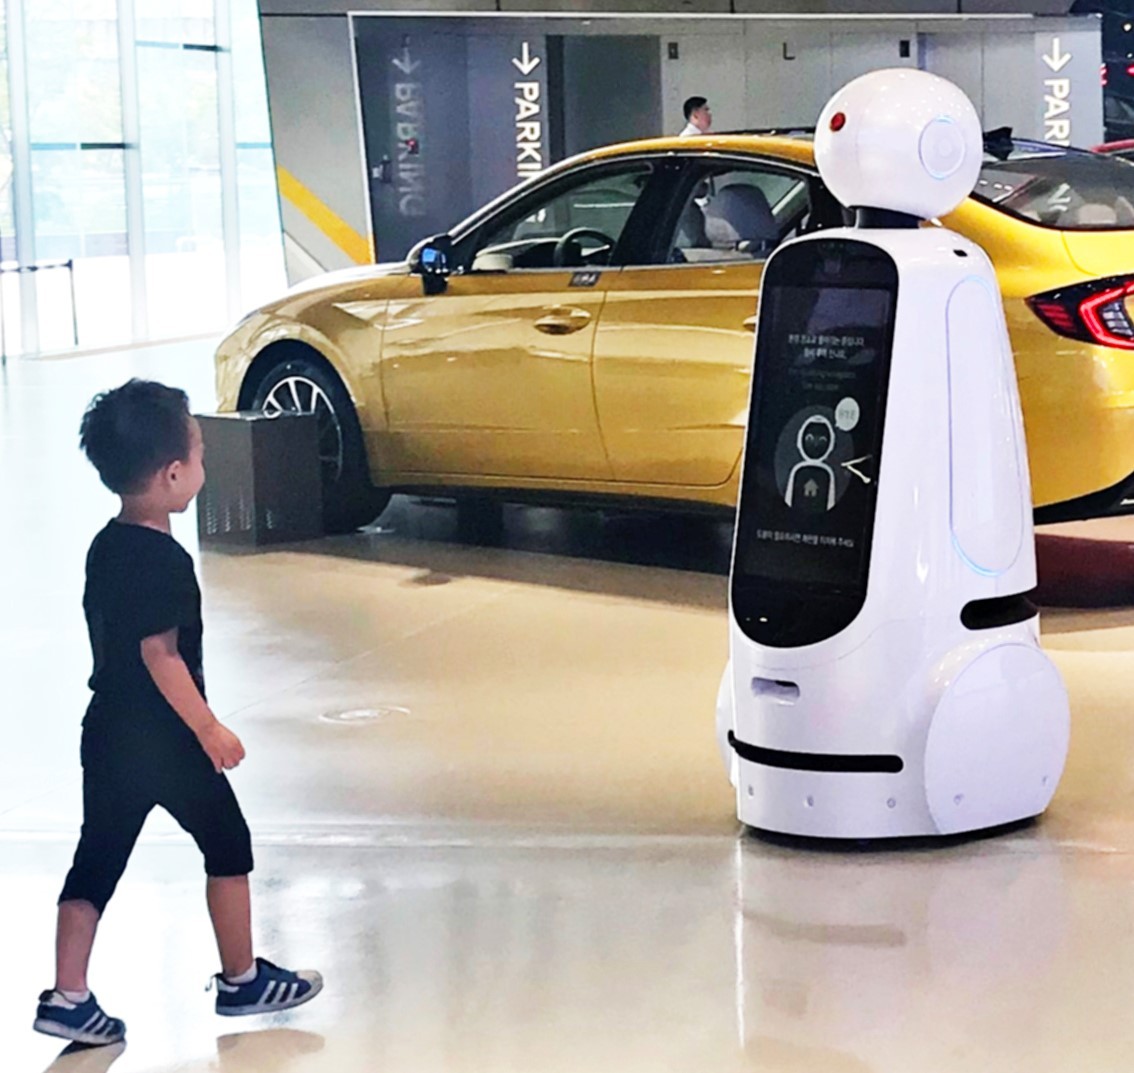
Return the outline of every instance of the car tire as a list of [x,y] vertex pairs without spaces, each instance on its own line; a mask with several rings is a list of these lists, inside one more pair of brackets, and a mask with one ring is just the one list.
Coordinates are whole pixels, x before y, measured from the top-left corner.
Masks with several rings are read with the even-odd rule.
[[322,472],[323,523],[325,532],[333,534],[351,532],[372,521],[384,510],[390,498],[390,491],[372,486],[363,437],[353,403],[339,378],[320,361],[295,356],[271,368],[257,386],[251,400],[251,409],[268,413],[288,412],[315,413],[319,421],[319,443]]

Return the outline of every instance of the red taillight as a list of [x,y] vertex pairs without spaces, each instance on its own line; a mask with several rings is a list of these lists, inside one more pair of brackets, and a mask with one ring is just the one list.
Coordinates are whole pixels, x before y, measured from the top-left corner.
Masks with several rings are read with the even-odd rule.
[[1134,328],[1126,308],[1125,299],[1134,294],[1134,282],[1128,282],[1081,301],[1079,309],[1082,318],[1092,336],[1102,344],[1127,349],[1134,349]]
[[1134,326],[1126,307],[1126,300],[1134,295],[1134,279],[1123,278],[1106,280],[1069,287],[1028,299],[1027,304],[1046,325],[1059,334],[1095,344],[1134,351]]
[[1067,308],[1055,301],[1033,300],[1032,305],[1033,310],[1047,323],[1058,330],[1069,333],[1075,329],[1076,325],[1073,313]]

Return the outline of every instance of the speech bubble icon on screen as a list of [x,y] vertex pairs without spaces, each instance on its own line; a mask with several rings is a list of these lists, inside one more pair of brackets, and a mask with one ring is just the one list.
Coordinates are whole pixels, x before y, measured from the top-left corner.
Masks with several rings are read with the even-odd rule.
[[853,398],[847,397],[839,402],[835,411],[836,425],[839,430],[846,432],[853,430],[859,422],[861,415],[860,405]]

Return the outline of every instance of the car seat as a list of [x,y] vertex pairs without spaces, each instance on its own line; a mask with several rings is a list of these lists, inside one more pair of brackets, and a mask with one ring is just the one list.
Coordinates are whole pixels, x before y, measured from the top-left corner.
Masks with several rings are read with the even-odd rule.
[[1067,222],[1086,228],[1129,228],[1134,222],[1134,209],[1126,199],[1120,196],[1111,204],[1092,202],[1083,203],[1067,214]]
[[758,187],[744,184],[733,184],[720,190],[707,205],[705,215],[705,231],[713,247],[752,250],[771,247],[779,240],[779,229],[766,196]]
[[706,232],[705,214],[695,200],[691,198],[683,211],[679,220],[675,240],[675,245],[678,249],[695,248],[704,248],[710,245]]

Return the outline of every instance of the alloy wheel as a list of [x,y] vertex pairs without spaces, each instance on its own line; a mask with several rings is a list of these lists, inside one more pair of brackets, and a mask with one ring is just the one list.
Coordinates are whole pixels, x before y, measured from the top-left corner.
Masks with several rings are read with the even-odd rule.
[[274,416],[284,412],[315,415],[318,422],[319,457],[327,483],[336,483],[342,475],[344,463],[344,447],[341,423],[332,402],[324,390],[310,378],[300,375],[287,375],[276,383],[264,398],[261,409],[267,415]]

